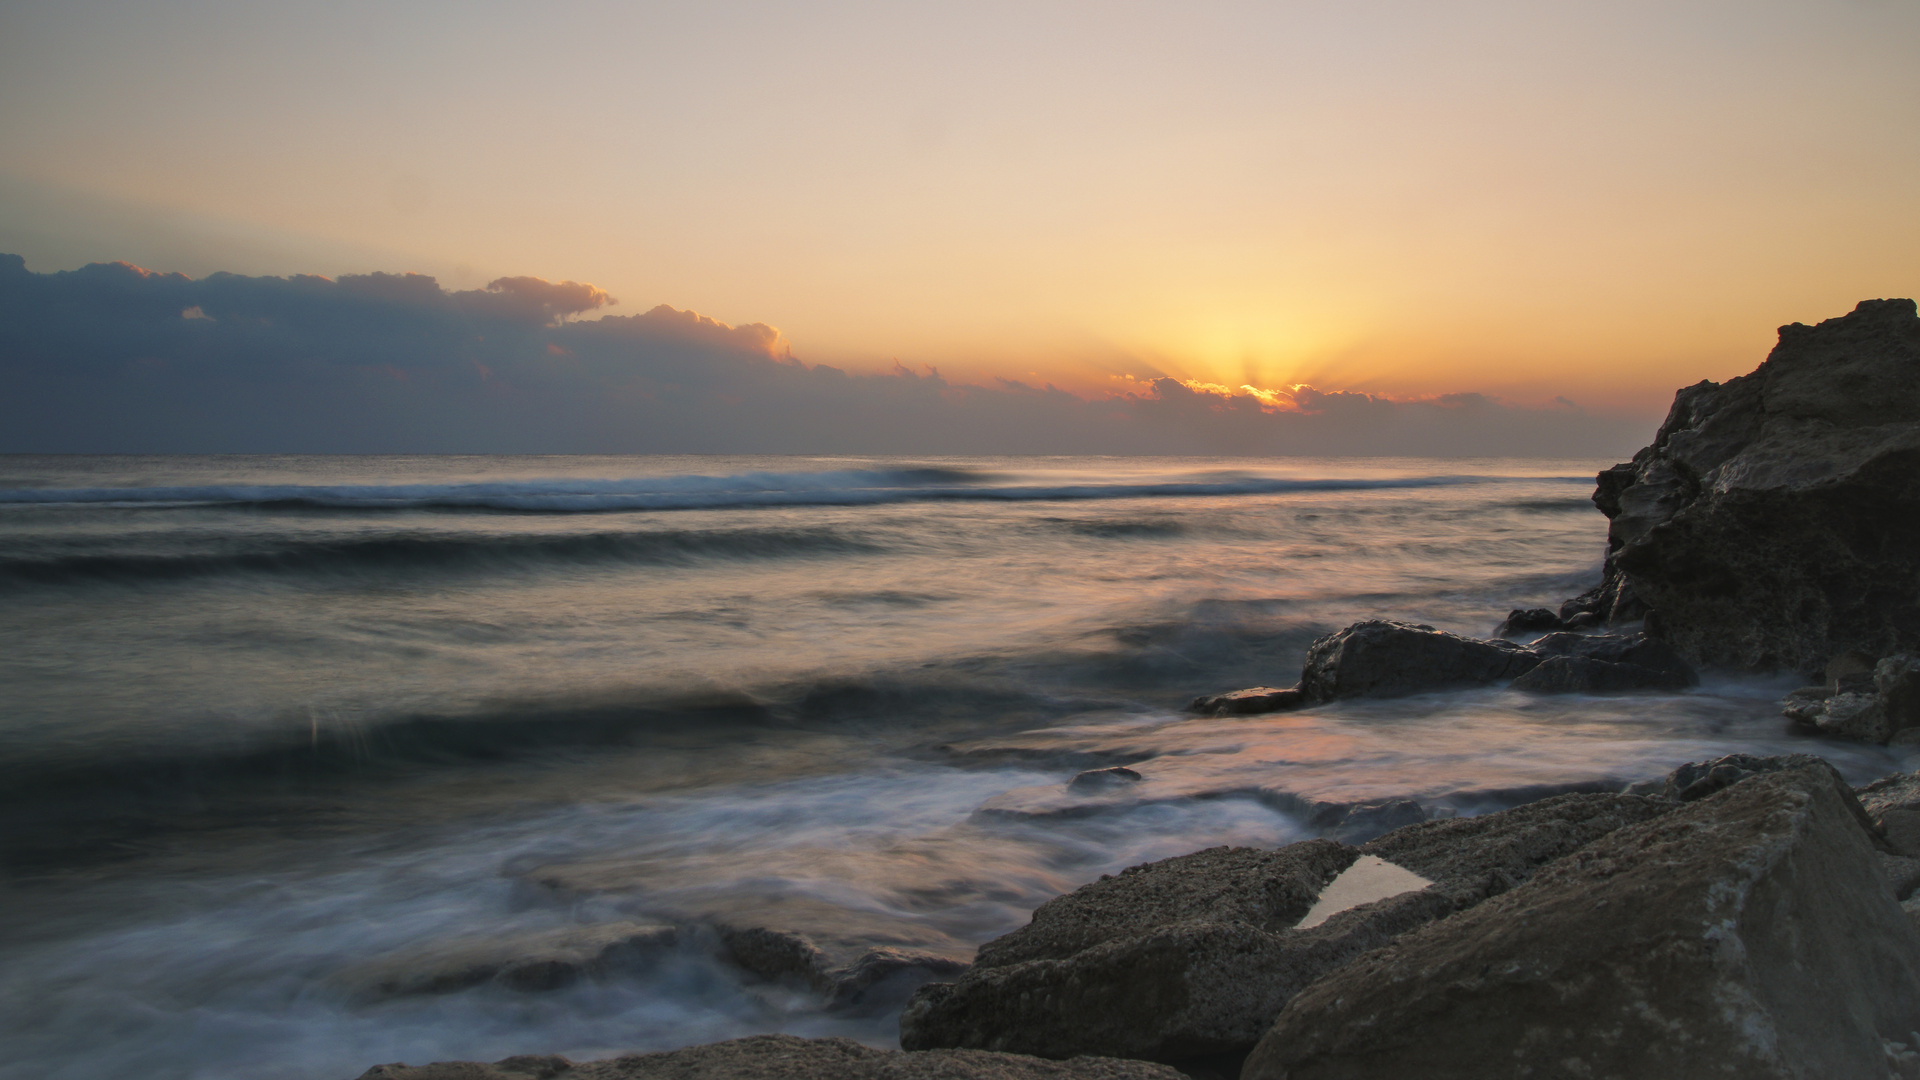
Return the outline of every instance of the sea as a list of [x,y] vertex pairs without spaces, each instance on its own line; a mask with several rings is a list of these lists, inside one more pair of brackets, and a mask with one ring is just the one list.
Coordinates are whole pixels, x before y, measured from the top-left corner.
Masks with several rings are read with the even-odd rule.
[[[563,1053],[578,1060],[777,1031],[897,1045],[898,1004],[838,1009],[804,981],[756,978],[722,959],[717,927],[802,932],[838,961],[880,947],[963,960],[1050,898],[1125,867],[1220,844],[1274,847],[1322,833],[1317,807],[1412,798],[1431,816],[1478,814],[1561,791],[1614,789],[1726,752],[1819,752],[1857,781],[1919,764],[1896,752],[1793,735],[1775,703],[1798,679],[1711,673],[1686,693],[1535,696],[1498,687],[1342,703],[1274,716],[1199,718],[1186,710],[1195,695],[1294,681],[1311,640],[1360,619],[1391,617],[1484,637],[1511,608],[1552,605],[1598,581],[1607,522],[1588,500],[1600,460],[662,457],[8,457],[0,465],[0,1077],[348,1080],[375,1064]],[[637,927],[671,930],[646,960],[536,986],[460,976],[500,959]],[[1141,779],[1095,788],[1073,777],[1117,765]]]

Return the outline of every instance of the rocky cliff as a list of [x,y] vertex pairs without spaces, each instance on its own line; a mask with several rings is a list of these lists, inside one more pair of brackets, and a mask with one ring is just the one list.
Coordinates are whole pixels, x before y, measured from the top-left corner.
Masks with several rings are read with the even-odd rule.
[[1790,669],[1815,673],[1842,653],[1876,657],[1920,648],[1920,320],[1912,299],[1862,301],[1851,314],[1812,326],[1793,324],[1780,328],[1778,344],[1755,372],[1720,383],[1703,382],[1680,390],[1652,445],[1600,475],[1594,501],[1610,520],[1604,584],[1562,608],[1562,618],[1590,612],[1609,623],[1649,617],[1648,626],[1693,661],[1750,670]]

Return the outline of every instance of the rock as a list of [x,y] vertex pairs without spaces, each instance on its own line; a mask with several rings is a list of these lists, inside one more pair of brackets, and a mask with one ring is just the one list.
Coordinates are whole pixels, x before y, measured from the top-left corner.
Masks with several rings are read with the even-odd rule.
[[1541,656],[1509,641],[1486,641],[1438,631],[1429,626],[1377,620],[1354,624],[1341,631],[1319,638],[1310,645],[1299,687],[1311,701],[1320,702],[1360,696],[1380,697],[1402,695],[1456,686],[1485,684],[1512,679],[1539,664]]
[[1297,687],[1288,688],[1256,687],[1227,693],[1198,697],[1190,704],[1190,711],[1212,716],[1257,714],[1298,709],[1310,704],[1304,692]]
[[1697,675],[1669,644],[1645,634],[1589,635],[1562,631],[1549,633],[1525,647],[1506,640],[1481,640],[1439,631],[1425,625],[1374,620],[1355,624],[1315,640],[1310,646],[1298,686],[1287,691],[1264,687],[1195,699],[1191,708],[1208,716],[1267,712],[1353,697],[1385,697],[1513,680],[1513,688],[1542,692],[1606,692],[1643,689],[1680,690],[1697,683]]
[[1560,614],[1545,608],[1530,609],[1514,609],[1495,631],[1495,637],[1506,638],[1566,629]]
[[[966,1046],[1060,1057],[1089,1051],[1177,1063],[1245,1053],[1291,995],[1359,954],[1525,880],[1537,867],[1619,827],[1670,811],[1665,801],[1618,795],[1568,795],[1482,817],[1410,824],[1357,849],[1329,840],[1304,841],[1275,851],[1219,848],[1129,869],[1041,905],[1029,925],[982,947],[973,968],[955,983],[923,986],[901,1015],[902,1045],[909,1049]],[[1341,910],[1314,926],[1299,925],[1332,882],[1364,856],[1382,860],[1433,884]]]
[[625,923],[613,923],[569,928],[517,937],[486,936],[438,943],[344,971],[331,979],[359,998],[453,993],[491,982],[525,993],[560,989],[586,977],[602,979],[646,967],[679,942],[680,932],[672,926]]
[[1920,773],[1909,773],[1880,778],[1856,790],[1863,810],[1885,838],[1892,850],[1905,855],[1920,856]]
[[1599,589],[1564,605],[1615,623],[1657,607],[1662,633],[1689,661],[1752,670],[1818,670],[1837,654],[1854,651],[1877,657],[1920,648],[1920,533],[1911,523],[1920,519],[1920,323],[1913,300],[1870,300],[1842,318],[1781,328],[1778,344],[1756,371],[1721,384],[1705,382],[1680,390],[1651,446],[1599,475],[1594,501],[1610,520],[1605,578]]
[[560,1056],[514,1057],[490,1064],[458,1062],[412,1067],[401,1064],[374,1066],[358,1080],[1185,1080],[1180,1073],[1160,1064],[1095,1057],[1058,1061],[973,1050],[942,1050],[910,1054],[872,1048],[844,1038],[805,1039],[789,1035],[764,1035],[658,1053],[633,1055],[577,1065]]
[[1330,814],[1326,835],[1334,840],[1350,844],[1361,844],[1404,826],[1426,821],[1430,815],[1416,800],[1402,798],[1371,804],[1364,804],[1347,807],[1335,817]]
[[797,979],[823,992],[832,992],[832,978],[827,974],[828,962],[824,952],[803,934],[760,927],[744,928],[720,925],[717,929],[724,959],[747,973],[769,980]]
[[847,967],[828,973],[833,983],[827,1004],[828,1011],[855,1016],[877,1016],[901,1006],[921,985],[938,980],[951,980],[964,974],[970,965],[944,956],[909,952],[892,948],[871,949]]
[[1893,741],[1907,742],[1920,740],[1920,657],[1903,654],[1883,658],[1868,671],[1829,668],[1829,682],[1824,688],[1807,688],[1792,693],[1782,704],[1784,715],[1801,727],[1819,735],[1885,745]]
[[1643,689],[1673,691],[1696,685],[1698,679],[1692,668],[1665,642],[1642,633],[1630,635],[1586,635],[1563,632],[1546,635],[1530,645],[1528,650],[1544,657],[1539,664],[1514,680],[1512,688],[1537,692],[1611,692]]
[[1117,766],[1108,768],[1084,771],[1076,775],[1068,785],[1069,790],[1080,791],[1104,791],[1138,782],[1143,778],[1139,772],[1125,767]]
[[1920,935],[1889,893],[1850,791],[1826,769],[1813,767],[1759,774],[1658,818],[1620,828],[1494,899],[1413,933],[1324,977],[1292,999],[1245,1063],[1244,1080],[1325,1080],[1398,1076],[1595,1076],[1886,1077],[1885,1040],[1907,1039],[1920,1025]]
[[1903,901],[1909,898],[1920,884],[1920,858],[1882,853],[1880,857],[1882,871],[1896,899]]

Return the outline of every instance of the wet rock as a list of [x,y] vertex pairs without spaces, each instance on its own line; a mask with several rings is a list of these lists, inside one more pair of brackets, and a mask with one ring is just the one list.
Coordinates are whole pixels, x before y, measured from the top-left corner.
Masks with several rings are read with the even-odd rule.
[[1298,709],[1310,703],[1304,692],[1297,687],[1286,688],[1256,687],[1227,693],[1198,697],[1190,705],[1190,711],[1211,716],[1260,714]]
[[383,997],[453,993],[491,982],[524,993],[560,989],[584,978],[602,979],[645,968],[680,941],[680,932],[673,926],[623,923],[573,927],[522,936],[493,936],[445,941],[344,971],[332,979],[357,997]]
[[1677,802],[1691,802],[1715,793],[1751,775],[1792,769],[1819,768],[1830,770],[1836,779],[1840,776],[1827,761],[1814,755],[1800,754],[1765,756],[1742,754],[1732,754],[1705,761],[1685,763],[1671,771],[1660,786],[1659,795]]
[[[910,1049],[967,1046],[1060,1057],[1090,1051],[1178,1063],[1245,1053],[1292,994],[1360,954],[1525,880],[1537,867],[1621,826],[1670,811],[1665,801],[1618,795],[1569,795],[1479,818],[1429,822],[1402,827],[1358,849],[1328,840],[1305,841],[1276,851],[1219,848],[1133,868],[1043,904],[1029,926],[982,946],[973,969],[955,983],[923,986],[902,1014],[902,1045]],[[1313,926],[1299,925],[1330,883],[1362,857],[1380,858],[1433,884],[1341,910]]]
[[763,1035],[660,1053],[633,1055],[595,1062],[574,1063],[561,1056],[513,1057],[491,1064],[452,1062],[413,1067],[402,1064],[374,1066],[358,1080],[1185,1080],[1176,1070],[1147,1062],[1088,1057],[1057,1061],[974,1050],[942,1050],[910,1054],[873,1048],[842,1038],[805,1039],[788,1035]]
[[1920,1024],[1920,935],[1890,894],[1848,788],[1817,766],[1753,775],[1733,786],[1644,822],[1628,825],[1540,871],[1525,883],[1447,920],[1433,923],[1324,977],[1291,1000],[1245,1064],[1245,1080],[1324,1080],[1408,1076],[1602,1076],[1881,1077],[1887,1075],[1884,1040],[1907,1039]]
[[964,974],[970,965],[951,958],[890,948],[869,950],[849,966],[827,973],[833,985],[826,1004],[829,1011],[854,1016],[877,1016],[902,1006],[919,987],[933,981],[952,980]]
[[1628,462],[1600,473],[1594,501],[1610,519],[1605,579],[1597,590],[1571,602],[1603,621],[1619,622],[1658,608],[1663,635],[1690,661],[1753,670],[1818,670],[1837,654],[1854,651],[1877,657],[1920,648],[1920,533],[1911,523],[1920,519],[1920,323],[1913,300],[1870,300],[1843,318],[1781,328],[1778,344],[1758,370],[1722,384],[1705,382],[1680,390],[1653,443]]
[[1107,791],[1140,781],[1142,777],[1139,772],[1122,766],[1084,771],[1076,775],[1068,785],[1070,791]]
[[1863,809],[1894,851],[1907,855],[1920,856],[1920,773],[1907,773],[1880,778],[1856,790]]
[[1309,648],[1299,687],[1311,701],[1320,702],[1360,696],[1379,697],[1402,695],[1458,686],[1482,685],[1516,678],[1541,661],[1541,656],[1507,640],[1486,641],[1438,631],[1427,625],[1375,620],[1354,624],[1341,631],[1316,639]]
[[1361,844],[1401,827],[1426,821],[1430,815],[1418,801],[1404,798],[1376,803],[1337,807],[1337,813],[1318,815],[1309,822],[1325,829],[1325,835],[1334,840],[1350,844]]
[[1638,690],[1680,691],[1697,683],[1695,671],[1665,642],[1642,633],[1629,635],[1586,635],[1562,632],[1550,634],[1532,643],[1528,650],[1544,658],[1537,665],[1513,681],[1512,688],[1542,693],[1575,692],[1593,693]]
[[1792,693],[1782,704],[1784,714],[1799,726],[1819,735],[1878,744],[1920,741],[1920,657],[1904,654],[1883,658],[1868,671],[1845,671],[1831,675],[1825,688],[1808,688]]
[[828,973],[828,961],[824,952],[804,934],[761,927],[716,927],[724,959],[747,973],[769,980],[796,979],[824,992],[831,992],[832,980]]
[[1880,859],[1882,870],[1896,899],[1904,901],[1914,893],[1916,886],[1920,886],[1920,858],[1882,853]]
[[1563,630],[1566,626],[1560,615],[1551,609],[1536,608],[1532,609],[1513,609],[1495,631],[1495,637],[1506,638]]

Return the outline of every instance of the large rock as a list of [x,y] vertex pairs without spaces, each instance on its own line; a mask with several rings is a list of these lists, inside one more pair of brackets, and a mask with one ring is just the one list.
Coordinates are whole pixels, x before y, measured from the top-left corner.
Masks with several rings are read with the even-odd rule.
[[1299,687],[1309,700],[1321,702],[1360,696],[1384,697],[1458,686],[1507,681],[1523,674],[1541,661],[1541,655],[1506,640],[1479,640],[1436,630],[1430,626],[1372,619],[1315,640],[1309,647]]
[[1351,697],[1385,697],[1509,681],[1514,688],[1545,693],[1683,689],[1698,682],[1694,671],[1668,643],[1643,633],[1611,634],[1549,633],[1524,646],[1503,639],[1483,640],[1440,631],[1426,625],[1372,619],[1318,638],[1310,645],[1299,684],[1286,690],[1262,687],[1194,699],[1193,711],[1216,716],[1275,712]]
[[1874,781],[1858,789],[1857,794],[1864,811],[1894,851],[1910,856],[1920,856],[1920,772],[1889,776]]
[[1920,649],[1920,487],[1920,323],[1913,300],[1865,300],[1849,315],[1812,326],[1782,326],[1778,344],[1756,371],[1720,384],[1705,382],[1680,390],[1655,440],[1630,461],[1601,473],[1594,501],[1611,520],[1603,586],[1563,606],[1562,616],[1590,613],[1613,622],[1653,613],[1661,634],[1692,661],[1755,670],[1818,671],[1833,655],[1854,649],[1873,657]]
[[1548,634],[1528,645],[1528,651],[1542,658],[1538,663],[1513,681],[1512,688],[1542,693],[1603,692],[1634,690],[1682,690],[1699,681],[1691,666],[1665,641],[1644,634],[1592,635],[1561,632]]
[[1920,658],[1907,653],[1881,658],[1870,671],[1851,677],[1831,677],[1826,686],[1797,691],[1784,703],[1784,714],[1802,728],[1821,735],[1880,744],[1920,741]]
[[[1276,851],[1220,848],[1140,866],[1082,887],[1037,909],[1030,925],[982,947],[971,971],[953,984],[928,984],[910,1001],[902,1017],[902,1045],[910,1049],[973,1047],[1060,1057],[1089,1052],[1181,1063],[1245,1053],[1291,996],[1327,972],[1403,933],[1523,882],[1536,868],[1626,824],[1657,816],[1672,808],[1667,802],[1623,795],[1569,795],[1482,817],[1410,825],[1357,849],[1328,840],[1304,841]],[[1347,870],[1363,858],[1392,864],[1433,884],[1409,891],[1355,892],[1367,902],[1307,915]]]
[[1061,1062],[974,1050],[948,1050],[910,1054],[872,1048],[843,1038],[805,1039],[787,1035],[764,1035],[658,1053],[627,1056],[591,1063],[574,1063],[558,1055],[513,1057],[495,1063],[447,1062],[422,1066],[380,1065],[367,1070],[358,1080],[1186,1080],[1179,1072],[1160,1064],[1089,1057]]
[[1549,867],[1512,891],[1410,935],[1329,975],[1293,998],[1245,1064],[1244,1080],[1325,1080],[1388,1077],[1887,1077],[1887,1040],[1906,1041],[1920,1025],[1920,937],[1890,893],[1873,844],[1854,813],[1852,793],[1826,769],[1813,767],[1758,774],[1656,819],[1625,827]]

